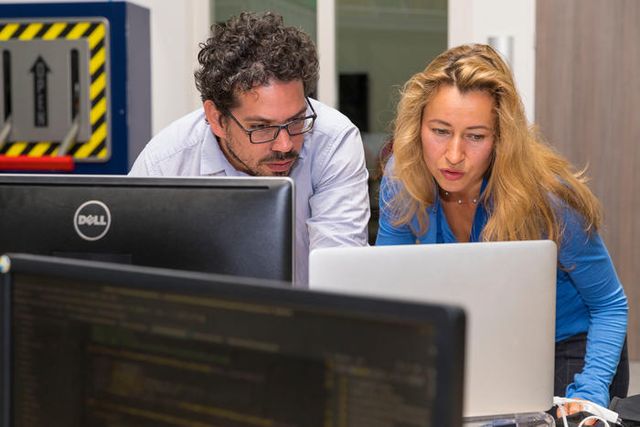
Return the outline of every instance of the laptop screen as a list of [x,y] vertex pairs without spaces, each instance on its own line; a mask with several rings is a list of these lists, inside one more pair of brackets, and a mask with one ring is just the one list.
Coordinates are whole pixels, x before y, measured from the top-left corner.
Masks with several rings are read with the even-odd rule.
[[314,293],[277,287],[278,283],[247,279],[32,256],[11,257],[10,278],[4,282],[9,295],[4,328],[10,337],[8,394],[13,426],[211,426],[458,426],[461,420],[464,320],[462,310],[440,305],[423,305]]

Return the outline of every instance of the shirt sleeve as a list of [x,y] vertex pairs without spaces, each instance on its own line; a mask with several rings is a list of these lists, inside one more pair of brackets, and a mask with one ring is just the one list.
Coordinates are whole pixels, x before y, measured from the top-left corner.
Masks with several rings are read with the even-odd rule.
[[627,299],[608,252],[599,234],[595,232],[589,234],[584,229],[583,218],[570,208],[564,211],[564,221],[565,229],[559,253],[559,261],[561,266],[566,269],[572,283],[583,300],[589,312],[589,322],[584,370],[575,376],[574,381],[567,388],[567,396],[583,398],[605,407],[609,404],[609,387],[617,368],[626,333],[628,308]]
[[393,166],[393,158],[390,158],[385,168],[385,172],[380,185],[379,196],[379,213],[380,211],[378,230],[376,245],[391,245],[412,244],[416,244],[416,237],[412,231],[408,224],[398,225],[394,225],[396,218],[394,214],[391,202],[399,190],[399,183],[389,177]]
[[137,158],[128,174],[130,176],[139,177],[159,175],[159,174],[153,172],[147,157],[147,151],[148,150],[144,149]]
[[363,143],[359,131],[354,125],[350,124],[323,148],[325,152],[319,162],[314,179],[313,195],[309,199],[310,217],[307,221],[309,237],[309,250],[323,247],[346,246],[365,246],[368,242],[368,223],[370,215],[368,188],[368,172],[366,168]]

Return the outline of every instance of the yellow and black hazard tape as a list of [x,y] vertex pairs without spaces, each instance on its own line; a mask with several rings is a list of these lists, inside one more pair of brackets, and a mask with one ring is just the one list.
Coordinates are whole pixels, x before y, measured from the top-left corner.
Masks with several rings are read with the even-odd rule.
[[[107,56],[105,40],[107,36],[105,21],[56,21],[45,22],[0,22],[0,42],[10,40],[48,40],[65,39],[70,40],[87,39],[89,51],[89,80],[90,84],[89,97],[91,103],[90,112],[91,136],[87,142],[74,142],[66,154],[72,156],[75,160],[86,161],[107,161],[110,156],[110,146],[108,137],[107,106],[107,74],[106,60]],[[37,157],[46,156],[57,156],[61,141],[8,141],[0,150],[0,155],[14,156],[25,155]]]

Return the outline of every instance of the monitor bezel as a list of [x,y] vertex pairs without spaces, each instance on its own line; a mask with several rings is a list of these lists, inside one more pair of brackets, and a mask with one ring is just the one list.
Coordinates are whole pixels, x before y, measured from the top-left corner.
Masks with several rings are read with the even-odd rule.
[[[53,174],[1,174],[0,179],[0,190],[5,186],[82,187],[86,188],[105,187],[168,188],[220,188],[269,189],[287,187],[290,195],[291,203],[289,214],[290,222],[288,231],[291,237],[289,272],[290,278],[281,277],[292,285],[296,277],[296,190],[294,181],[288,177],[261,177],[239,176],[198,176],[194,177],[178,176],[146,177],[132,177],[124,175],[75,175]],[[16,252],[16,249],[6,248],[5,252]],[[50,253],[41,255],[50,256],[55,256]],[[31,252],[20,249],[19,252]],[[171,268],[177,267],[167,266]]]
[[[426,304],[313,291],[283,286],[283,282],[273,280],[250,278],[186,271],[26,254],[8,254],[0,257],[0,269],[3,287],[0,300],[1,317],[0,340],[3,346],[0,356],[2,379],[2,397],[0,409],[3,419],[3,426],[10,427],[12,420],[11,392],[12,382],[11,344],[12,340],[11,309],[12,276],[23,274],[99,282],[112,285],[140,289],[154,288],[160,291],[182,291],[195,296],[211,296],[214,292],[216,298],[226,298],[264,304],[275,304],[296,309],[329,311],[336,314],[360,315],[376,319],[388,318],[397,321],[436,323],[436,344],[439,351],[436,359],[438,373],[436,388],[439,392],[433,406],[436,411],[433,416],[439,427],[459,426],[462,422],[462,407],[465,341],[465,313],[460,307],[437,304]],[[174,286],[179,279],[180,287]],[[458,397],[452,401],[451,396]]]

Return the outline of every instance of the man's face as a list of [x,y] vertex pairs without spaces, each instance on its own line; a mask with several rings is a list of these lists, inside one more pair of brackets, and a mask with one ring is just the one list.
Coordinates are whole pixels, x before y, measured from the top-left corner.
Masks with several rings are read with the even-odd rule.
[[219,120],[221,114],[211,101],[205,101],[205,110],[212,132],[217,135],[221,149],[233,167],[250,175],[263,176],[288,176],[298,157],[303,144],[304,135],[290,136],[285,129],[281,129],[276,139],[270,142],[255,144],[251,142],[249,136],[239,125],[248,130],[256,129],[266,126],[280,125],[309,115],[302,81],[283,82],[272,80],[269,85],[256,87],[246,92],[237,94],[238,105],[230,110],[239,123],[237,123],[230,117],[222,115],[222,120]]

